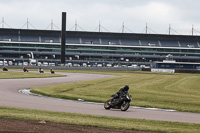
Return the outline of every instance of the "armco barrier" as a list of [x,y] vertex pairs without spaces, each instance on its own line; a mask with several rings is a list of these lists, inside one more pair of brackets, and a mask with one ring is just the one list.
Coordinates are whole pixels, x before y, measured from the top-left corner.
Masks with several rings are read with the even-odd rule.
[[151,72],[161,72],[174,73],[189,73],[200,74],[200,70],[191,70],[187,69],[189,70],[183,69],[163,69],[151,68]]
[[177,69],[176,68],[175,73],[200,73],[200,70],[187,70]]
[[171,73],[175,73],[175,69],[161,69],[153,68],[152,67],[151,72],[162,72]]
[[[56,70],[93,70],[108,71],[138,71],[141,69],[139,68],[120,67],[74,67],[58,66],[26,66],[27,69],[38,69],[40,68],[50,70],[52,67],[55,71],[56,73]],[[22,71],[23,67],[23,66],[7,66],[8,70],[11,69],[21,69]],[[0,66],[1,70],[3,67],[4,66]]]

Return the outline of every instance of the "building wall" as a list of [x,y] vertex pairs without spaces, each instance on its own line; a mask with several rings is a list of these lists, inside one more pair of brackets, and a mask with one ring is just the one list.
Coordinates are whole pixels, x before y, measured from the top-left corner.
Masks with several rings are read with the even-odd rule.
[[[194,36],[172,35],[149,34],[121,33],[92,32],[66,31],[66,60],[72,59],[75,60],[93,60],[118,61],[137,62],[144,62],[161,61],[165,59],[167,54],[172,54],[174,59],[178,61],[191,62],[200,62],[200,47],[199,49],[200,36]],[[19,58],[23,55],[23,58],[28,58],[28,54],[32,52],[36,55],[35,57],[39,59],[60,59],[60,43],[61,33],[60,31],[42,30],[11,29],[0,29],[0,58]]]

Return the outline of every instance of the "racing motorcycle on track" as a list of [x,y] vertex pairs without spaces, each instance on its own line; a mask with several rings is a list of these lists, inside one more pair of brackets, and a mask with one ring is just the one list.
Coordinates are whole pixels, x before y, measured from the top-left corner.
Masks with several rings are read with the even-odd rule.
[[7,67],[3,67],[3,71],[8,71]]
[[50,70],[51,74],[55,74],[55,71],[51,68]]
[[132,102],[131,96],[128,92],[126,93],[122,93],[120,97],[116,98],[115,99],[115,95],[111,95],[111,99],[110,99],[104,103],[104,108],[108,110],[109,109],[113,108],[114,109],[121,109],[121,111],[125,111],[128,110],[128,109],[130,105],[131,100]]

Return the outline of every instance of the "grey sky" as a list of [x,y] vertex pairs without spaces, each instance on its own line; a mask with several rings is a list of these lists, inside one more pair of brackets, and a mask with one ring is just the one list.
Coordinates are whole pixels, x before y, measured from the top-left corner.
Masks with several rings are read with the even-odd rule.
[[[52,19],[55,25],[60,28],[61,22],[61,12],[67,12],[67,30],[74,30],[75,21],[77,21],[77,24],[82,28],[87,31],[98,31],[99,20],[104,29],[101,30],[106,32],[105,28],[110,32],[122,32],[123,21],[126,28],[124,32],[144,33],[146,24],[147,22],[148,27],[154,31],[149,30],[150,34],[155,32],[161,34],[167,34],[169,29],[169,23],[176,32],[171,31],[175,35],[177,31],[180,34],[186,34],[188,35],[192,33],[192,26],[193,24],[197,35],[200,35],[197,31],[200,31],[200,17],[198,16],[200,13],[200,7],[199,9],[200,1],[198,0],[59,0],[55,1],[51,0],[0,0],[0,27],[3,27],[2,22],[3,18],[8,25],[13,28],[20,28],[26,23],[28,17],[29,23],[38,29],[46,29],[50,24]],[[4,27],[9,27],[5,24],[4,22]],[[30,24],[28,28],[32,28]],[[77,30],[81,30],[79,26]],[[57,29],[54,25],[54,29],[58,30]],[[22,28],[27,28],[25,26]]]

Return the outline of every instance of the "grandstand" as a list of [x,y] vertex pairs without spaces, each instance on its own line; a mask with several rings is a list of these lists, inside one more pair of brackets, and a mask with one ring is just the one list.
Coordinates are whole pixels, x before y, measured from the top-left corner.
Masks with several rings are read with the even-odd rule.
[[[200,36],[176,35],[150,34],[126,33],[95,32],[71,31],[66,31],[66,63],[72,63],[81,65],[85,63],[92,65],[97,64],[104,64],[120,65],[127,64],[125,65],[140,64],[149,64],[154,61],[160,61],[165,60],[167,55],[169,54],[173,55],[173,59],[179,62],[200,62]],[[11,60],[15,59],[16,63],[26,60],[30,59],[30,53],[33,52],[35,59],[39,62],[53,62],[60,65],[61,51],[61,32],[54,30],[41,30],[19,29],[12,29],[0,28],[0,61],[5,60]]]

